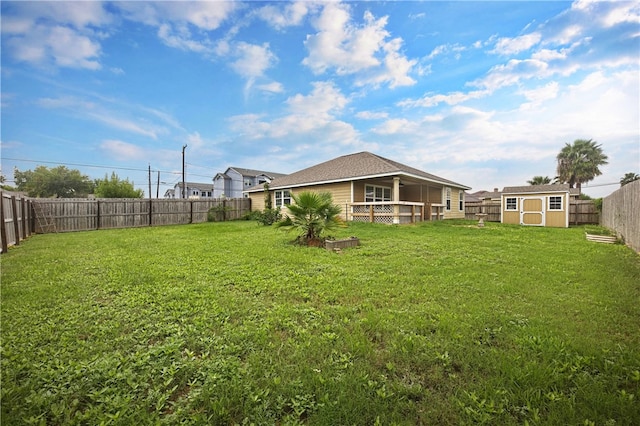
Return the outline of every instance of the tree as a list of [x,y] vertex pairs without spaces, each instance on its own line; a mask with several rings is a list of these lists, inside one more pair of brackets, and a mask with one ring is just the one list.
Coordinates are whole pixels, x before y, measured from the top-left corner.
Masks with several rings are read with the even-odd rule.
[[527,181],[528,184],[533,185],[540,185],[551,184],[551,180],[552,179],[547,176],[534,176],[531,180]]
[[299,195],[291,194],[292,201],[294,202],[287,207],[292,216],[287,215],[284,220],[276,223],[276,227],[281,227],[285,229],[296,230],[300,233],[297,240],[301,243],[309,245],[320,245],[322,241],[322,234],[344,224],[339,216],[341,208],[333,203],[332,197],[330,193],[318,193],[305,191],[300,193]]
[[60,166],[50,169],[45,166],[37,166],[34,171],[30,170],[22,172],[17,169],[14,172],[14,179],[18,191],[24,191],[31,197],[83,198],[93,192],[94,184],[87,175],[82,175],[79,170],[72,170],[68,169],[64,166]]
[[113,171],[110,179],[106,174],[104,179],[97,179],[95,182],[96,186],[95,191],[95,196],[98,198],[143,198],[144,194],[143,190],[139,189],[135,189],[133,184],[127,180],[129,179],[121,180],[115,172]]
[[599,166],[609,163],[605,160],[609,159],[603,152],[601,146],[592,140],[577,139],[572,144],[566,143],[565,145],[557,156],[557,169],[558,179],[560,183],[568,183],[570,188],[577,187],[581,192],[581,184],[590,181],[602,174],[599,168]]
[[632,172],[628,172],[630,173],[627,173],[620,179],[620,183],[621,187],[636,180],[640,180],[640,175],[637,174]]

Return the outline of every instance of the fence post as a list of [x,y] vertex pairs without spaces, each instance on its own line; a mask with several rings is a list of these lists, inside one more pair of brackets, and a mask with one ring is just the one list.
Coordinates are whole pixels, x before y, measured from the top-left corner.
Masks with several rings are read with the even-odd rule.
[[15,196],[11,196],[12,210],[12,215],[14,224],[15,238],[15,244],[16,246],[20,244],[20,235],[19,230],[18,217],[17,204]]
[[101,218],[100,201],[98,198],[96,201],[97,203],[96,216],[96,226],[97,230],[100,230],[101,228]]
[[26,239],[27,235],[26,218],[26,203],[27,205],[25,198],[21,198],[21,221],[22,235],[23,239]]
[[0,193],[0,234],[2,253],[6,253],[8,250],[8,245],[6,232],[6,228],[4,202],[4,196],[1,190]]

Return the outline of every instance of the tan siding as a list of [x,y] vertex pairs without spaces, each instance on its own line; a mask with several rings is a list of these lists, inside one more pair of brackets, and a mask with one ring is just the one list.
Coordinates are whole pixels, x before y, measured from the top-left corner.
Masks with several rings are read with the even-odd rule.
[[[297,187],[290,190],[294,194],[298,194],[305,191],[316,192],[318,193],[323,192],[328,192],[332,194],[333,203],[341,207],[341,211],[340,216],[345,220],[345,205],[351,202],[351,182],[345,182],[343,183],[330,184],[302,187]],[[287,215],[288,210],[284,207],[281,212]],[[272,195],[274,191],[270,191]],[[264,199],[262,203],[264,206]]]
[[444,215],[444,219],[465,219],[465,212],[459,210],[459,190],[455,188],[451,188],[451,210],[445,210]]
[[251,200],[251,210],[254,211],[260,211],[264,210],[265,206],[264,192],[260,192],[258,193],[251,193],[250,192],[249,197]]
[[509,224],[520,224],[519,211],[509,211],[503,210],[502,215],[502,223]]
[[354,189],[353,198],[354,196],[353,202],[364,202],[365,200],[364,193],[365,195],[365,182],[361,181],[358,181],[354,182]]

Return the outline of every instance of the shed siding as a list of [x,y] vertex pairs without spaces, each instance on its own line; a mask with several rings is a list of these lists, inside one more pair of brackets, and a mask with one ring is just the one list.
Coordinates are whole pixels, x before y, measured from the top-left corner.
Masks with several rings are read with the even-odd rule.
[[[543,225],[549,227],[568,227],[569,193],[551,193],[547,192],[545,193],[525,193],[503,194],[501,210],[502,216],[502,223],[509,224],[521,224],[521,212],[525,212],[522,215],[522,223],[525,225]],[[562,210],[549,210],[549,197],[556,197],[558,196],[562,197]],[[506,210],[506,198],[516,198],[516,210]],[[541,214],[537,213],[544,210],[544,222]]]

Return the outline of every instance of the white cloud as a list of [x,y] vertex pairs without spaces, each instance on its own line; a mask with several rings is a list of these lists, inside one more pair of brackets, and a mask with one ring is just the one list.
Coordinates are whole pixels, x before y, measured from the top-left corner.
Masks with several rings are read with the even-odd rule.
[[408,75],[417,61],[408,59],[401,53],[402,39],[398,38],[386,41],[390,35],[386,29],[387,17],[377,19],[368,10],[363,17],[364,22],[359,25],[352,22],[348,5],[337,3],[326,3],[322,11],[313,23],[316,33],[308,36],[305,42],[309,54],[302,62],[318,75],[333,70],[339,76],[356,75],[358,85],[389,83],[390,87],[411,85],[416,82]]
[[119,160],[148,160],[149,158],[144,150],[137,145],[132,144],[118,140],[105,140],[101,143],[100,148],[106,155]]
[[162,23],[158,28],[158,36],[167,46],[187,51],[190,51],[198,53],[205,53],[211,50],[208,40],[194,40],[188,28],[184,26],[178,26],[178,28],[166,23]]
[[388,117],[390,115],[386,112],[381,112],[365,111],[361,111],[356,114],[357,119],[358,118],[368,120],[373,120],[384,119]]
[[535,77],[539,78],[549,76],[548,64],[542,61],[534,59],[519,60],[513,59],[502,65],[498,65],[491,68],[485,77],[479,79],[469,83],[470,86],[483,88],[491,92],[507,86],[514,85],[523,80]]
[[529,90],[525,90],[522,92],[523,96],[530,102],[521,105],[520,109],[524,110],[539,106],[539,105],[548,100],[554,99],[558,96],[559,88],[559,82],[554,81],[546,84],[546,85]]
[[306,1],[297,1],[290,3],[285,3],[283,7],[278,7],[274,5],[269,5],[261,7],[255,12],[256,16],[266,22],[273,27],[279,30],[291,26],[301,25],[305,17],[307,16],[311,9],[315,8],[314,4]]
[[346,98],[332,82],[314,82],[312,91],[307,95],[297,94],[287,99],[286,103],[289,113],[281,117],[270,119],[262,115],[254,114],[246,114],[233,117],[228,120],[231,130],[249,139],[271,139],[275,143],[300,144],[300,135],[304,135],[304,140],[309,143],[328,144],[356,145],[360,143],[357,132],[351,124],[341,121],[337,117],[350,101]]
[[480,91],[462,92],[458,91],[447,94],[442,94],[428,95],[416,100],[405,100],[398,102],[397,106],[406,107],[432,107],[444,103],[450,105],[456,105],[474,99],[478,99],[489,95],[489,91],[485,90],[478,90]]
[[51,50],[53,56],[57,65],[65,67],[93,69],[93,70],[101,68],[100,64],[96,59],[100,53],[100,44],[66,27],[56,27],[52,28],[46,41]]
[[281,93],[285,90],[282,84],[277,82],[270,82],[272,83],[268,83],[256,85],[256,88],[264,92],[273,93]]
[[526,34],[512,38],[502,38],[498,39],[493,50],[489,52],[503,55],[512,55],[529,49],[538,44],[541,39],[541,34],[537,32]]
[[167,123],[173,127],[179,126],[171,117],[157,110],[127,104],[123,105],[112,102],[116,105],[99,104],[95,102],[75,97],[67,96],[56,98],[41,98],[36,101],[37,105],[44,108],[60,110],[71,116],[104,124],[112,128],[145,136],[157,140],[158,136],[169,133]]
[[200,2],[184,1],[162,1],[153,3],[145,2],[125,2],[117,3],[116,6],[123,11],[127,19],[158,27],[163,24],[180,25],[188,24],[203,30],[215,30],[237,10],[240,6],[238,3],[229,1],[204,1]]
[[237,59],[231,63],[231,68],[240,75],[246,78],[254,78],[262,76],[266,69],[272,66],[276,59],[275,55],[271,52],[268,43],[260,45],[251,44],[243,42],[237,42],[233,50],[233,54]]
[[96,32],[95,28],[110,23],[112,18],[99,2],[13,2],[2,13],[2,32],[9,52],[16,60],[43,67],[54,66],[95,70],[102,68],[99,60],[101,53],[101,46],[99,40],[105,37],[105,33]]

